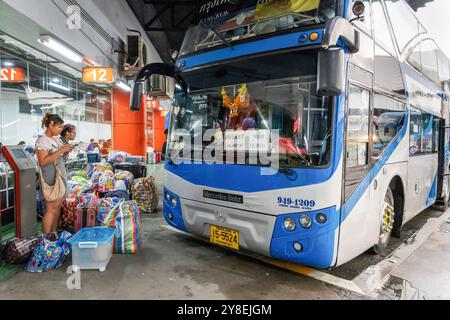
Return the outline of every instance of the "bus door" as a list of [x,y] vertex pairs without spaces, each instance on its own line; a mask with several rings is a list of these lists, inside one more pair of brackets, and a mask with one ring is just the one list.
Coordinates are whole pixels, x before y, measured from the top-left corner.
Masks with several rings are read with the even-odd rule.
[[450,103],[444,99],[442,101],[442,110],[441,114],[446,118],[440,120],[439,140],[438,153],[438,177],[437,194],[441,203],[446,207],[450,198],[450,113],[449,111]]
[[[363,229],[373,219],[366,209],[371,205],[371,194],[370,187],[366,186],[362,183],[369,173],[369,153],[370,139],[369,130],[370,128],[369,119],[371,107],[372,93],[371,89],[355,83],[350,83],[348,87],[348,98],[346,112],[345,149],[344,157],[345,161],[344,172],[344,183],[342,193],[343,210],[341,213],[341,226],[339,246],[339,253],[340,259],[347,260],[346,256],[354,254],[366,250],[365,246],[367,242],[367,231]],[[357,188],[365,188],[362,193],[356,192]],[[356,199],[351,199],[353,195]]]
[[344,203],[348,200],[359,184],[368,173],[369,169],[368,153],[369,149],[369,128],[370,98],[371,94],[370,89],[350,83],[349,85],[347,109],[346,112],[346,137],[345,160],[344,198]]

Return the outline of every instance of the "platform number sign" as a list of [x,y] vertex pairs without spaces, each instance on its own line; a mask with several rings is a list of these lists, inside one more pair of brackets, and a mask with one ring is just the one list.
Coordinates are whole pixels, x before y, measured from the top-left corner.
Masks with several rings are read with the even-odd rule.
[[25,82],[26,78],[24,69],[20,68],[1,68],[0,71],[0,82],[9,83],[20,83]]
[[114,82],[114,73],[112,68],[102,67],[86,67],[88,68],[83,68],[83,76],[82,80],[84,83],[93,84],[110,84]]

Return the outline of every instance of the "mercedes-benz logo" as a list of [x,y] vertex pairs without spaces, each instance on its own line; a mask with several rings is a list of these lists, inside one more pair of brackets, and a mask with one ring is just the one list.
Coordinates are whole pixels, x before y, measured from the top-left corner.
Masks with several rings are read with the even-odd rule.
[[216,211],[216,216],[218,221],[222,223],[225,222],[225,218],[221,212],[219,210],[217,213]]

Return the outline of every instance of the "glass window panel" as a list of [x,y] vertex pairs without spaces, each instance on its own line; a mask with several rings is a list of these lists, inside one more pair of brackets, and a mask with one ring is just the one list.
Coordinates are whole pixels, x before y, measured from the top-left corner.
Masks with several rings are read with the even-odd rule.
[[417,109],[411,107],[410,135],[410,156],[416,155],[420,155],[421,153],[421,148],[422,144],[421,140],[422,136],[421,130],[422,132],[422,118],[421,111]]
[[384,14],[381,1],[375,0],[373,3],[372,8],[374,24],[374,31],[376,42],[383,46],[390,54],[395,54],[394,45],[390,33],[387,21]]
[[[89,87],[83,84],[64,71],[60,71],[63,64],[59,62],[39,59],[35,59],[23,50],[27,49],[16,40],[13,44],[10,39],[3,37],[0,32],[0,66],[6,63],[10,66],[24,68],[27,80],[22,83],[0,83],[0,143],[15,145],[23,140],[28,146],[34,146],[36,140],[43,132],[41,121],[45,112],[57,113],[62,116],[66,123],[74,124],[77,128],[77,136],[76,141],[81,142],[81,149],[85,149],[84,145],[92,138],[97,140],[102,139],[106,140],[111,138],[112,106],[110,88]],[[14,56],[1,50],[7,46],[8,50],[14,52]],[[27,57],[27,60],[19,58],[22,54]]]
[[406,113],[404,104],[381,94],[374,94],[374,101],[373,124],[373,134],[372,132],[373,146],[372,157],[376,158],[380,156],[381,154],[402,129],[405,122]]
[[435,43],[430,40],[428,40],[421,43],[421,56],[422,72],[431,80],[437,84],[439,84],[438,68],[437,61],[437,55],[438,49]]
[[[390,18],[394,31],[399,48],[402,53],[405,47],[412,39],[418,35],[420,29],[419,28],[420,24],[407,3],[403,0],[385,0],[385,2]],[[420,28],[423,30],[423,27]]]
[[447,88],[450,80],[450,64],[449,60],[445,54],[440,50],[438,52],[438,63],[439,81],[442,88]]
[[370,95],[368,91],[357,87],[351,86],[350,88],[348,106],[348,118],[347,133],[348,139],[357,140],[368,140],[368,119],[369,111]]
[[346,163],[346,167],[348,168],[367,165],[367,161],[368,157],[367,158],[368,143],[356,142],[350,142],[347,144]]
[[391,91],[399,94],[404,95],[405,91],[402,74],[399,63],[396,57],[386,51],[377,45],[375,45],[375,58],[374,69],[375,85],[385,90]]
[[421,46],[419,43],[412,51],[408,57],[407,60],[411,65],[412,66],[420,72],[422,68],[421,61]]
[[439,127],[440,121],[439,117],[430,114],[419,110],[415,108],[411,108],[410,142],[410,156],[424,155],[438,152],[439,132]]
[[433,138],[432,151],[433,153],[437,153],[438,152],[439,144],[439,136],[440,120],[438,117],[434,116],[433,117]]

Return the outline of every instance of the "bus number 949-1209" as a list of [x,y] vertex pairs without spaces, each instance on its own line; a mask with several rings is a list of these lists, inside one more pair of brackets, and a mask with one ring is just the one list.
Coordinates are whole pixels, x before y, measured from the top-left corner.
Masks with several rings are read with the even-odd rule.
[[303,208],[305,207],[310,208],[315,207],[316,204],[314,200],[294,199],[287,197],[278,197],[278,204],[279,206],[288,207]]

